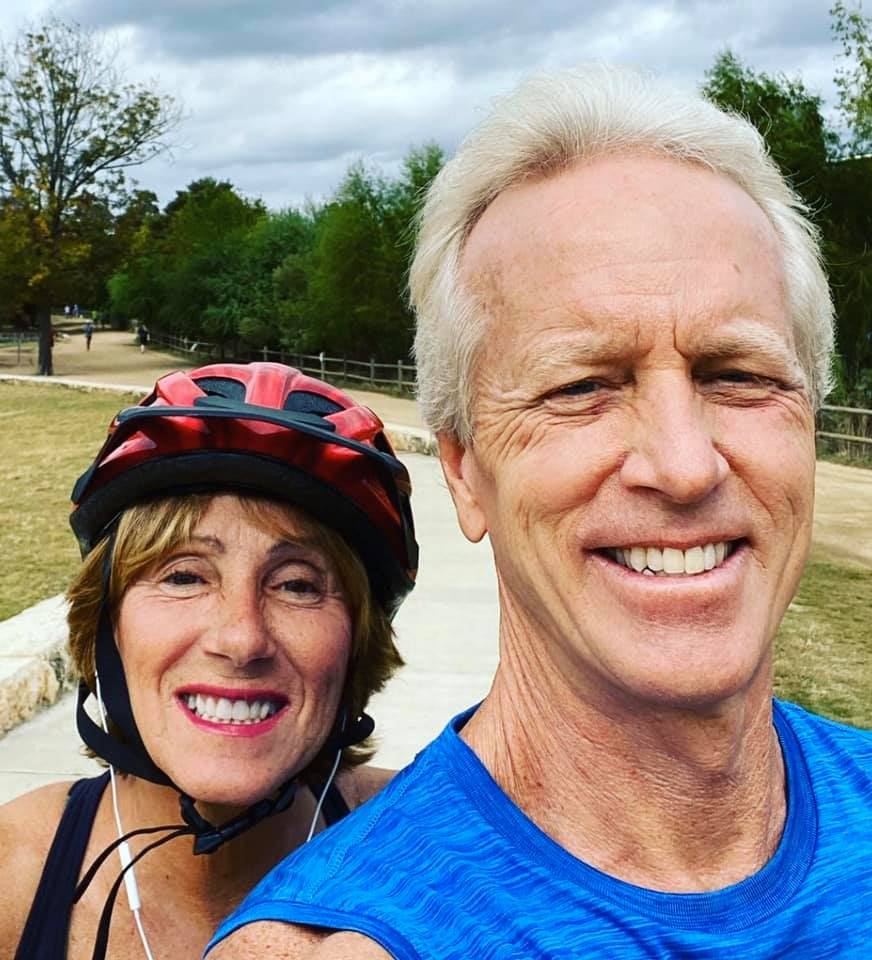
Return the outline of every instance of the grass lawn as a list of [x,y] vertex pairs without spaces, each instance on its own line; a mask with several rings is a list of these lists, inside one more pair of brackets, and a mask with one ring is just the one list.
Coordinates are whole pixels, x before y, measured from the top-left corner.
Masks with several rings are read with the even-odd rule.
[[[40,600],[62,591],[79,563],[77,546],[68,524],[69,496],[75,479],[85,470],[99,447],[112,414],[137,398],[114,394],[0,381],[0,557],[0,619],[7,618]],[[800,589],[782,625],[776,647],[777,694],[837,719],[872,729],[872,574],[868,569],[834,558],[819,548],[815,550]]]
[[113,414],[123,406],[137,402],[135,397],[101,391],[88,391],[0,380],[0,558],[0,620],[8,618],[35,603],[64,590],[79,561],[78,548],[68,522],[71,489],[100,447]]
[[800,703],[816,712],[865,728],[872,728],[872,572],[860,566],[847,565],[819,550],[814,550],[797,594],[782,623],[776,646],[776,692],[780,696]]

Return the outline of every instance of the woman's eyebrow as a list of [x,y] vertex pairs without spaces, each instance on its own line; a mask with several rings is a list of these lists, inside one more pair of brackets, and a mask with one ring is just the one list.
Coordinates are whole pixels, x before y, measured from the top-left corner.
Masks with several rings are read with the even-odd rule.
[[193,544],[202,545],[213,552],[220,553],[225,553],[225,546],[222,540],[216,536],[208,535],[201,535],[193,534],[186,543],[193,545]]
[[314,555],[320,558],[321,554],[319,548],[310,540],[302,538],[284,538],[275,542],[270,548],[268,552],[269,556],[278,556],[286,554],[292,554],[298,556],[302,555],[304,559],[309,559]]

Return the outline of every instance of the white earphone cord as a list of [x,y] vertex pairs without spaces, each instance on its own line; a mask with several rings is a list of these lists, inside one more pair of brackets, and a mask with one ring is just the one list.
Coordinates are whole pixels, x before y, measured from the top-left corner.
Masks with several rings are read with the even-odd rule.
[[[147,960],[155,960],[150,947],[142,922],[141,913],[141,902],[134,867],[129,867],[124,874],[124,882],[128,901]],[[109,767],[112,801],[118,839],[126,835],[122,824],[118,802],[114,767],[111,763]],[[108,733],[108,729],[101,691],[99,675],[95,672],[96,697],[102,730]],[[118,848],[119,857],[123,868],[127,868],[133,858],[127,841],[123,841]]]
[[323,804],[328,791],[334,779],[341,759],[342,749],[340,748],[337,752],[336,758],[328,778],[320,794],[306,840],[306,842],[312,839]]

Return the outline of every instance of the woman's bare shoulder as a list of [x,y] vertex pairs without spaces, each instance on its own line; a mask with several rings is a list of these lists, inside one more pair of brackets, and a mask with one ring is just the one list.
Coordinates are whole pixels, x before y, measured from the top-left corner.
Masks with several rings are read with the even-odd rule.
[[397,771],[365,764],[345,771],[337,776],[337,785],[344,798],[351,809],[355,808],[365,802],[382,789],[395,775]]
[[[63,811],[71,784],[62,781],[39,788],[0,806],[0,943],[7,945],[14,952],[37,888],[47,854]],[[0,951],[1,960],[5,955]]]

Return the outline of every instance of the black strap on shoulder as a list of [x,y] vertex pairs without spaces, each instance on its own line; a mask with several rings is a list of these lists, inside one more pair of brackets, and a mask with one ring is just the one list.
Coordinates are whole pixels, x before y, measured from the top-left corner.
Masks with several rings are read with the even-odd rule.
[[[327,826],[331,826],[337,823],[350,813],[350,809],[335,782],[331,782],[322,802],[321,811]],[[322,795],[323,785],[319,787],[312,787],[312,792],[316,799]]]
[[72,786],[43,869],[39,883],[15,956],[15,960],[62,960],[66,957],[70,921],[76,887],[99,803],[109,779],[107,772],[94,778],[80,780]]

